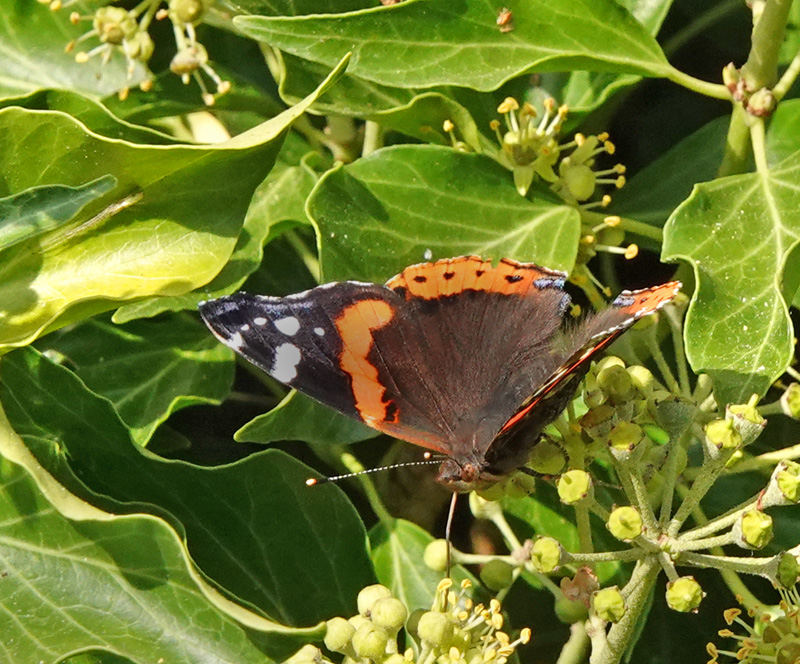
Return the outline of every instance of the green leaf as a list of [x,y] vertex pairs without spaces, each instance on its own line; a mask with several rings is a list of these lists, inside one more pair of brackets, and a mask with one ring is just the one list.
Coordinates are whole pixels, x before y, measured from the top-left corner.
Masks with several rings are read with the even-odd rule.
[[61,185],[33,187],[15,195],[0,200],[0,250],[55,229],[69,222],[83,207],[116,187],[118,181],[113,176],[107,175],[77,187],[70,187]]
[[[3,63],[3,74],[0,80],[0,97],[16,96],[41,88],[67,88],[100,98],[128,86],[137,85],[144,75],[144,69],[138,65],[132,77],[128,79],[125,59],[121,52],[115,51],[108,63],[103,65],[100,57],[94,57],[84,64],[76,64],[74,54],[64,52],[67,44],[92,28],[90,21],[74,25],[69,21],[69,13],[75,11],[84,16],[91,14],[97,3],[77,2],[60,11],[51,11],[47,4],[18,0],[3,3],[3,10],[0,14],[0,59]],[[82,43],[87,50],[99,44],[98,39]]]
[[[108,651],[138,664],[150,664],[157,661],[188,661],[215,664],[262,664],[271,660],[257,643],[264,638],[257,632],[272,633],[271,638],[303,632],[278,625],[226,599],[197,573],[176,532],[160,518],[143,514],[114,515],[92,506],[64,489],[32,456],[0,410],[0,557],[2,568],[0,597],[3,649],[0,659],[3,663],[54,662],[82,650]],[[102,662],[120,661],[102,656]]]
[[781,375],[793,358],[793,332],[787,304],[797,290],[799,274],[789,261],[800,240],[800,224],[796,212],[800,205],[800,167],[796,155],[782,166],[763,172],[723,178],[696,186],[692,194],[673,214],[665,226],[663,260],[686,260],[694,267],[697,289],[686,318],[686,350],[694,371],[710,373],[714,381],[717,398],[719,404],[746,402],[753,393],[763,395],[771,383]]
[[671,69],[656,41],[629,13],[613,0],[560,0],[557,4],[546,0],[516,0],[506,4],[513,11],[514,31],[502,34],[496,23],[498,7],[486,1],[464,0],[443,3],[409,0],[399,4],[340,14],[291,17],[242,16],[234,19],[234,25],[247,35],[302,58],[329,65],[337,61],[344,53],[352,51],[354,55],[350,73],[366,80],[403,88],[420,88],[441,85],[455,85],[487,91],[496,89],[505,82],[526,72],[582,69],[663,76]]
[[434,146],[398,146],[380,150],[347,166],[330,171],[321,179],[308,202],[308,212],[319,226],[322,269],[326,280],[355,279],[374,282],[385,280],[408,265],[432,258],[477,254],[494,258],[509,257],[530,261],[556,269],[569,270],[574,263],[579,235],[579,216],[577,210],[559,203],[549,192],[537,192],[533,201],[519,195],[513,185],[512,175],[487,157]]
[[164,460],[134,446],[109,402],[89,392],[75,375],[26,347],[4,357],[0,363],[0,400],[5,406],[10,422],[42,464],[73,492],[111,511],[132,510],[154,512],[184,532],[189,553],[201,570],[227,592],[265,612],[272,619],[288,625],[311,625],[331,616],[353,613],[358,589],[372,582],[373,574],[366,547],[366,532],[356,512],[339,488],[331,484],[310,490],[304,482],[314,471],[278,450],[268,450],[227,466],[203,467],[180,461]]
[[233,352],[220,344],[196,318],[185,315],[171,315],[154,321],[140,321],[121,326],[94,319],[76,327],[45,337],[38,348],[56,350],[67,358],[68,364],[90,389],[111,401],[122,419],[131,430],[132,437],[138,445],[146,445],[156,428],[177,410],[200,403],[219,404],[228,396],[234,377]]
[[[99,136],[60,111],[31,111],[15,107],[0,109],[0,167],[7,175],[1,195],[9,195],[43,184],[75,186],[110,173],[120,182],[107,205],[117,206],[113,214],[92,218],[101,206],[90,205],[81,213],[75,227],[60,229],[6,249],[0,256],[0,348],[27,344],[45,331],[117,306],[119,302],[154,295],[181,295],[209,282],[227,262],[237,241],[244,214],[252,194],[271,167],[288,126],[314,101],[314,95],[269,121],[225,143],[208,146],[154,146],[136,145]],[[318,92],[333,82],[345,65],[344,60]]]
[[364,440],[378,436],[379,432],[351,418],[341,414],[297,392],[291,392],[272,410],[255,418],[235,433],[236,441],[266,443],[282,440],[298,440],[311,443],[328,444],[345,444]]
[[[370,530],[369,536],[372,548],[372,557],[379,582],[391,589],[393,595],[402,601],[411,610],[419,608],[429,609],[432,604],[436,588],[442,577],[442,572],[434,571],[423,564],[423,557],[425,549],[434,539],[428,532],[411,522],[401,519],[395,519],[388,523],[380,522]],[[457,583],[466,578],[479,585],[474,576],[460,566],[454,566],[451,570],[451,576]]]

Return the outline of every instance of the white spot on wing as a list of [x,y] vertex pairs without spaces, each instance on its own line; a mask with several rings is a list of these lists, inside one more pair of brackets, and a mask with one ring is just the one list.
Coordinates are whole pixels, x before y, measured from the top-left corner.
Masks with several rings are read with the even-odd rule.
[[274,322],[275,327],[282,333],[289,336],[292,336],[296,334],[300,328],[300,324],[297,318],[292,316],[282,318],[275,321]]
[[267,319],[263,317],[256,317],[253,322],[257,325],[259,326],[263,326],[267,323]]
[[244,343],[243,337],[240,332],[236,332],[229,337],[221,339],[224,344],[230,348],[234,350],[239,350],[243,347]]
[[315,327],[313,332],[319,336],[324,336],[325,332],[325,331],[323,328],[319,327]]
[[241,325],[240,328],[241,331],[246,332],[250,330],[250,325],[245,323],[246,324]]
[[301,359],[301,353],[298,347],[289,343],[283,343],[275,349],[273,365],[270,373],[275,379],[285,383],[292,382],[297,376],[297,366]]

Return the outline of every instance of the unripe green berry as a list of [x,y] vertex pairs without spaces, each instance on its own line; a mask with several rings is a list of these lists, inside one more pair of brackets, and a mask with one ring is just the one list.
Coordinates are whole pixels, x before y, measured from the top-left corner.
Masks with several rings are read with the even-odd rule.
[[601,405],[605,402],[607,397],[605,393],[599,386],[596,374],[593,372],[589,372],[584,380],[583,395],[584,402],[588,408],[595,408]]
[[544,475],[555,475],[563,471],[567,461],[565,453],[559,445],[545,438],[534,446],[529,461],[529,466],[538,472]]
[[442,539],[438,539],[429,543],[426,547],[423,556],[423,563],[429,568],[435,571],[444,571],[447,566],[447,559],[448,543]]
[[478,489],[476,489],[476,493],[483,499],[487,501],[500,501],[505,495],[505,482],[502,481],[493,483],[486,487]]
[[630,377],[634,388],[643,394],[648,395],[653,391],[654,385],[654,377],[650,370],[641,365],[633,365],[627,368],[627,371]]
[[213,0],[170,0],[169,5],[170,16],[178,23],[181,24],[195,23],[200,20],[208,7],[213,4]]
[[594,593],[592,600],[592,607],[595,614],[602,619],[609,622],[615,623],[622,619],[626,612],[626,603],[623,595],[617,586],[612,586],[599,590]]
[[625,231],[619,226],[603,228],[598,234],[598,241],[604,245],[615,246],[621,246],[625,241]]
[[518,472],[511,476],[505,483],[505,495],[510,498],[523,498],[532,493],[535,489],[535,478],[522,472]]
[[640,426],[632,422],[620,422],[614,426],[608,437],[608,443],[612,450],[623,451],[631,451],[640,443],[644,436],[642,429]]
[[325,647],[334,652],[346,654],[351,650],[351,642],[356,630],[354,626],[347,620],[341,617],[335,617],[327,621],[327,628],[324,640]]
[[323,661],[322,654],[319,648],[310,644],[307,644],[303,646],[289,658],[285,660],[284,664],[318,664]]
[[582,621],[586,619],[588,615],[588,610],[585,604],[579,600],[571,600],[561,595],[556,599],[554,607],[557,618],[562,622],[566,624],[574,624]]
[[685,576],[667,584],[666,598],[668,606],[672,609],[679,612],[696,612],[705,594],[697,581],[691,576]]
[[485,586],[491,590],[496,592],[501,590],[510,586],[513,580],[513,567],[504,561],[495,559],[486,563],[482,568],[480,572],[480,577]]
[[569,505],[574,505],[591,498],[593,494],[593,489],[591,477],[586,471],[575,469],[568,471],[560,476],[557,483],[557,492],[562,503]]
[[800,419],[800,384],[796,383],[791,383],[784,392],[780,399],[780,403],[784,414],[795,419]]
[[796,557],[790,553],[787,552],[782,555],[778,564],[777,572],[776,576],[781,585],[785,588],[791,588],[797,582],[800,575],[800,565]]
[[376,625],[384,629],[388,634],[392,636],[396,635],[405,622],[408,615],[408,611],[404,604],[396,598],[391,597],[377,600],[372,606],[370,620]]
[[610,513],[607,526],[612,535],[618,539],[625,542],[631,541],[642,534],[643,528],[642,516],[634,506],[622,506],[616,508]]
[[449,641],[453,635],[453,625],[449,618],[444,614],[436,611],[428,611],[421,616],[417,627],[417,632],[421,640],[426,641],[434,645],[442,645]]
[[753,509],[744,513],[734,527],[734,533],[739,544],[747,548],[752,548],[759,549],[764,547],[772,540],[773,534],[773,521],[771,517],[763,511],[757,509]]
[[625,368],[617,365],[611,365],[598,372],[598,386],[613,399],[619,400],[624,399],[630,396],[633,389],[633,382],[631,376]]
[[591,408],[585,415],[580,418],[580,423],[583,429],[591,438],[596,439],[604,438],[610,432],[617,420],[615,409],[606,403],[595,408]]
[[733,420],[729,419],[710,421],[705,427],[705,433],[708,441],[718,449],[737,449],[742,443],[742,439],[739,433],[734,426]]
[[352,645],[355,652],[358,657],[370,659],[376,659],[382,657],[386,652],[386,647],[389,640],[389,636],[386,631],[370,622],[367,622],[358,628],[352,638]]
[[366,617],[370,616],[372,606],[377,600],[391,597],[391,591],[386,587],[380,584],[375,584],[363,588],[359,593],[357,599],[357,603],[359,614]]
[[532,544],[530,557],[531,562],[535,569],[541,573],[548,574],[554,572],[561,564],[564,552],[562,547],[558,541],[550,537],[540,537]]

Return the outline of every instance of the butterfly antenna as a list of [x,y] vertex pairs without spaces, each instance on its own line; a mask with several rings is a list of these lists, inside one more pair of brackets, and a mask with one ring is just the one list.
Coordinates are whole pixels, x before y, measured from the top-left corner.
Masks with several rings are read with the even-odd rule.
[[332,482],[337,482],[341,480],[368,474],[378,472],[390,470],[403,467],[438,464],[445,457],[440,457],[425,453],[425,460],[400,463],[372,468],[356,472],[318,478],[309,478],[305,481],[307,486],[312,486]]
[[446,550],[446,577],[450,579],[451,563],[451,532],[458,493],[453,492],[448,514],[445,532]]

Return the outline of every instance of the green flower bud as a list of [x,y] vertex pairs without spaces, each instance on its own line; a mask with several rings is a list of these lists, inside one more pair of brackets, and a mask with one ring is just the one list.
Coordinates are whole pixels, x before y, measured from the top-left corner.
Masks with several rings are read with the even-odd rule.
[[586,619],[588,615],[588,610],[585,604],[579,600],[571,600],[561,595],[556,599],[554,607],[557,618],[562,622],[566,624],[574,624],[582,621]]
[[784,414],[795,419],[800,419],[800,384],[796,383],[791,383],[780,398],[780,403]]
[[691,576],[685,576],[667,584],[666,598],[668,606],[672,609],[679,612],[696,612],[705,594],[697,581]]
[[147,62],[150,58],[154,50],[154,44],[147,31],[139,31],[126,42],[125,49],[130,58],[142,62]]
[[535,445],[531,454],[529,461],[529,466],[538,472],[544,475],[555,475],[563,471],[567,461],[566,456],[562,448],[554,442],[545,438]]
[[373,624],[385,630],[389,635],[394,636],[404,624],[408,615],[408,611],[404,604],[396,598],[391,597],[377,600],[372,606],[370,618]]
[[631,422],[618,422],[614,427],[608,436],[608,443],[612,450],[625,452],[632,451],[641,441],[644,436],[642,429],[639,425]]
[[380,584],[375,584],[363,588],[359,593],[357,599],[357,603],[359,614],[366,617],[370,616],[372,606],[377,600],[391,597],[391,591],[386,587]]
[[169,6],[170,16],[176,22],[180,24],[196,23],[201,20],[207,8],[213,4],[214,0],[169,0]]
[[482,568],[480,572],[480,577],[485,586],[491,590],[496,592],[508,587],[513,581],[513,567],[504,561],[495,559],[486,563]]
[[611,355],[607,355],[596,362],[594,369],[595,374],[599,375],[599,373],[614,366],[619,367],[624,369],[626,366],[624,361],[619,357]]
[[740,79],[740,74],[733,62],[731,62],[722,69],[722,76],[724,85],[732,92],[734,92]]
[[530,560],[534,568],[541,573],[548,574],[557,570],[562,561],[564,553],[562,546],[558,541],[550,537],[539,537],[533,544],[531,548]]
[[785,460],[778,465],[774,473],[775,481],[777,487],[788,502],[793,503],[800,501],[800,464],[791,461]]
[[[800,661],[800,642],[795,635],[794,639],[780,644],[776,650],[775,657],[776,664],[795,664]],[[787,618],[782,619],[787,623],[779,632],[781,636],[787,633],[792,633],[787,630],[794,628],[794,623]]]
[[643,524],[641,515],[636,507],[630,506],[622,506],[616,508],[610,513],[607,526],[612,535],[621,541],[628,542],[633,540],[642,534],[643,530]]
[[763,511],[757,509],[753,509],[744,513],[734,527],[734,534],[740,545],[746,548],[757,549],[762,548],[772,540],[773,536],[773,521],[771,517]]
[[427,611],[420,617],[417,628],[417,632],[421,640],[426,641],[433,645],[442,645],[448,642],[452,638],[454,631],[453,625],[449,618],[444,614],[436,611]]
[[609,395],[609,397],[617,401],[626,399],[631,396],[633,388],[633,382],[631,376],[625,368],[617,365],[611,365],[598,372],[598,384],[601,389]]
[[355,652],[358,657],[370,659],[376,659],[382,657],[386,652],[386,648],[389,641],[389,637],[385,630],[376,626],[369,621],[359,627],[355,632],[352,639],[352,645]]
[[725,449],[732,450],[738,448],[742,443],[742,437],[734,426],[732,419],[710,421],[704,428],[707,439],[712,445],[718,449]]
[[495,482],[484,488],[476,489],[476,493],[483,499],[487,501],[500,501],[505,495],[505,482]]
[[178,50],[170,63],[170,70],[177,75],[189,75],[196,71],[203,64],[208,62],[208,55],[204,46],[199,43],[195,43],[194,45]]
[[593,493],[593,489],[591,477],[586,471],[574,469],[566,472],[560,476],[557,482],[557,489],[559,497],[562,503],[569,505],[574,505],[592,497]]
[[306,644],[284,662],[284,664],[320,664],[323,660],[322,654],[320,649],[310,644]]
[[351,642],[356,630],[354,626],[347,620],[341,617],[335,617],[327,621],[327,628],[324,640],[325,647],[334,652],[345,654],[350,654],[352,650]]
[[129,14],[128,11],[120,7],[108,6],[98,8],[94,16],[93,27],[97,32],[101,42],[116,45],[121,45],[124,39],[128,39],[134,36],[138,30],[138,24],[134,17]]
[[595,408],[603,404],[606,400],[606,395],[600,387],[598,383],[596,374],[591,372],[586,375],[583,386],[583,398],[584,402],[588,408]]
[[641,393],[648,396],[653,390],[654,386],[654,377],[650,370],[641,365],[633,365],[627,368],[627,371],[631,379],[633,387]]
[[611,586],[600,590],[594,593],[592,600],[592,607],[595,615],[606,621],[615,623],[622,619],[626,612],[626,602],[621,592],[617,586]]
[[796,557],[790,553],[786,552],[781,556],[777,569],[777,579],[784,588],[791,588],[797,582],[800,575],[800,565]]
[[441,572],[445,570],[447,566],[447,553],[448,543],[442,539],[438,539],[429,543],[426,547],[423,556],[423,561],[426,566],[432,570]]
[[469,505],[473,515],[477,518],[491,520],[502,514],[502,507],[499,502],[491,501],[487,501],[474,492],[469,493]]
[[773,113],[776,107],[777,103],[773,93],[769,88],[762,88],[752,94],[749,99],[747,105],[747,112],[752,115],[759,117],[765,117]]
[[394,653],[383,659],[382,664],[408,664],[408,661],[404,657],[404,656],[398,653]]
[[357,615],[351,617],[347,620],[354,628],[356,630],[362,625],[368,622],[370,622],[368,618],[360,614],[355,614]]
[[592,408],[579,420],[582,428],[591,438],[596,439],[605,438],[616,423],[617,417],[615,409],[606,403],[595,408]]
[[755,441],[761,433],[766,425],[766,419],[757,411],[758,396],[754,394],[747,404],[738,404],[728,405],[726,409],[726,418],[733,420],[734,426],[740,435],[742,440],[742,446],[748,445]]
[[535,478],[522,472],[519,472],[512,475],[505,483],[505,494],[510,498],[523,498],[527,496],[535,490]]

